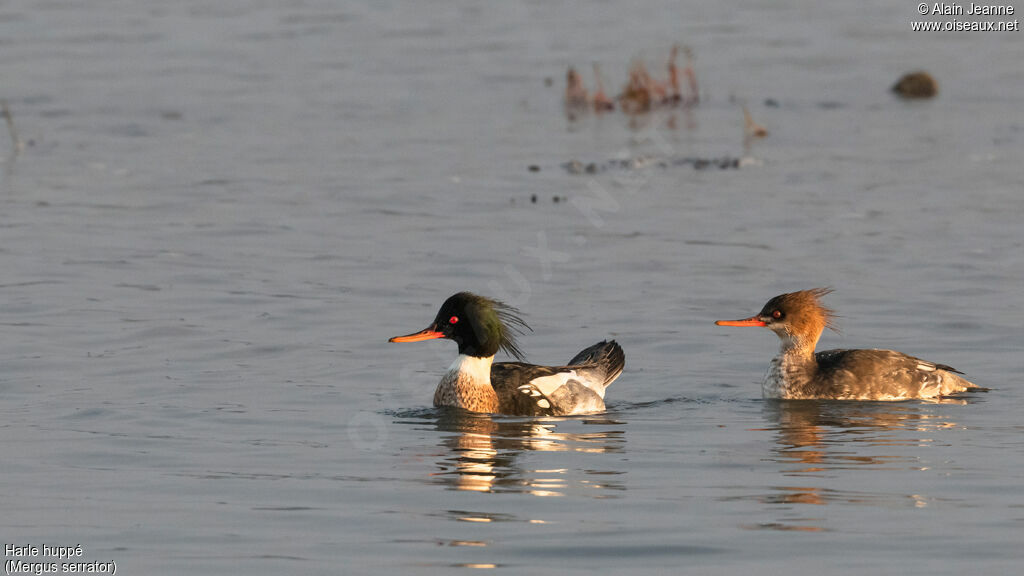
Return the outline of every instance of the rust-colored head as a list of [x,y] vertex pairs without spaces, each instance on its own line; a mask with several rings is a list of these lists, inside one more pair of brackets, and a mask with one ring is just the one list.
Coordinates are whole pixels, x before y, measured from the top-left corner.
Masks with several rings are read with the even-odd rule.
[[716,321],[717,326],[763,326],[772,330],[782,339],[784,348],[795,347],[813,349],[825,327],[836,330],[834,323],[836,316],[833,310],[823,305],[819,299],[832,292],[832,288],[817,288],[779,295],[769,300],[757,315],[745,319],[729,321]]

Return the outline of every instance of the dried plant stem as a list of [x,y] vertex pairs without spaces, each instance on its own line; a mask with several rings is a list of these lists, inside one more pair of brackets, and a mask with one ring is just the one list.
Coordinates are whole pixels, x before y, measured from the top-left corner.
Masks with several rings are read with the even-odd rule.
[[6,99],[0,99],[0,112],[3,116],[7,126],[14,150],[15,155],[19,154],[23,149],[24,145],[18,135],[13,119],[13,117]]

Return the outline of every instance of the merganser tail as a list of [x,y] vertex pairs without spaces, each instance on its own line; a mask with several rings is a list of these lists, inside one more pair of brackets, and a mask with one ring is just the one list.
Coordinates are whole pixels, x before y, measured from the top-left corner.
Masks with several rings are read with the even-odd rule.
[[[497,370],[514,369],[519,377],[517,389],[534,407],[537,413],[547,415],[561,415],[599,412],[605,410],[604,398],[606,389],[623,371],[625,360],[624,352],[615,341],[602,341],[585,349],[572,358],[565,367],[539,367],[508,363],[496,365]],[[511,380],[510,375],[503,375],[503,379]]]
[[571,359],[567,364],[576,368],[578,374],[587,381],[599,385],[603,389],[615,381],[622,372],[625,364],[625,357],[624,352],[619,344],[613,340],[599,342],[583,350]]

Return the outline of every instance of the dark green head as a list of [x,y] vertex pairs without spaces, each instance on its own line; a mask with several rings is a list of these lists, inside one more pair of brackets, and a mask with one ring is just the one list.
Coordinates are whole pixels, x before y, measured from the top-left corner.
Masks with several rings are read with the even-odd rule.
[[442,305],[431,326],[420,332],[390,339],[391,342],[408,342],[439,338],[446,338],[455,341],[459,347],[460,354],[476,357],[491,357],[501,350],[522,361],[525,357],[516,342],[516,336],[531,328],[520,318],[518,310],[499,301],[466,292],[460,292],[448,298]]

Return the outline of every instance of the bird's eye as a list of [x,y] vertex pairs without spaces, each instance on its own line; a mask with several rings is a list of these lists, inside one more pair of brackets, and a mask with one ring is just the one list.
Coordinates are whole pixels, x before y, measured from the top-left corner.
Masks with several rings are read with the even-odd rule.
[[772,312],[772,318],[776,319],[777,320],[783,318],[783,313],[779,310],[777,309]]
[[451,324],[456,324],[459,322],[459,318],[458,317],[453,315],[454,316],[450,317],[449,322]]

